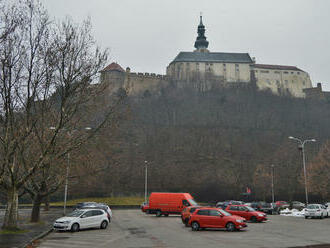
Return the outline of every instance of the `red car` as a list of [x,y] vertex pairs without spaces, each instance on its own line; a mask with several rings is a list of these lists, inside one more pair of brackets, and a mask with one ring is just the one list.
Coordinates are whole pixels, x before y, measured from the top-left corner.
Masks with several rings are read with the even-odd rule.
[[267,216],[265,213],[257,211],[255,209],[245,205],[230,205],[226,207],[225,211],[234,215],[237,215],[242,217],[253,222],[260,222],[265,221],[267,220]]
[[200,208],[200,206],[188,206],[190,207],[186,207],[181,213],[181,217],[183,225],[184,223],[188,228],[189,224],[189,220],[191,216],[192,213],[198,208]]
[[142,203],[141,206],[141,210],[142,212],[146,212],[148,215],[149,211],[149,204],[147,203]]
[[276,201],[275,204],[277,207],[282,208],[288,208],[289,207],[289,203],[285,201]]
[[201,228],[226,228],[227,231],[232,231],[239,230],[243,228],[247,227],[246,222],[244,218],[238,216],[232,215],[223,210],[218,208],[203,207],[197,209],[192,213],[188,223],[192,228],[193,231],[197,231]]

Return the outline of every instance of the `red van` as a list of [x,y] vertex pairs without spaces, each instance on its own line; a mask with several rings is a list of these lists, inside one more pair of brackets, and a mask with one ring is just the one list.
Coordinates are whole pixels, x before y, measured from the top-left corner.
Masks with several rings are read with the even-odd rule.
[[149,213],[155,213],[158,218],[162,215],[167,216],[170,214],[181,214],[182,210],[187,207],[190,206],[197,206],[197,204],[189,193],[164,193],[152,192],[149,198]]

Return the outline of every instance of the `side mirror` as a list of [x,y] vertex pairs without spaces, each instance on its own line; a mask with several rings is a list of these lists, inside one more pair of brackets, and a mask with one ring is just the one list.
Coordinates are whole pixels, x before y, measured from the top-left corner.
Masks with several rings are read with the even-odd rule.
[[81,218],[85,218],[87,216],[83,215],[81,216],[79,217]]

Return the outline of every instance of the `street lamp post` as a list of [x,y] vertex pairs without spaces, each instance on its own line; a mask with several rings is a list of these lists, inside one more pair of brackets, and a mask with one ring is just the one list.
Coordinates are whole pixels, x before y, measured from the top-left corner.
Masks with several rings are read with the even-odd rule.
[[147,203],[147,185],[148,171],[148,161],[144,161],[145,163],[145,203]]
[[316,140],[314,139],[310,139],[302,141],[303,140],[290,136],[289,139],[295,140],[301,145],[298,147],[302,149],[303,164],[304,176],[305,189],[306,205],[307,207],[308,201],[308,194],[307,183],[306,166],[305,154],[304,147],[307,142],[316,142]]
[[272,164],[271,167],[272,183],[271,187],[272,185],[272,201],[273,205],[275,201],[274,192],[274,164]]
[[[63,213],[65,216],[66,214],[66,207],[67,203],[68,187],[69,174],[70,162],[70,152],[68,152],[67,157],[66,175],[65,179],[64,196]],[[75,131],[77,131],[77,129],[74,129],[76,130],[68,131],[68,135],[70,136],[73,134],[70,132]],[[86,127],[83,129],[87,131],[93,129],[90,127]],[[55,130],[57,128],[53,127],[50,127],[51,130]]]

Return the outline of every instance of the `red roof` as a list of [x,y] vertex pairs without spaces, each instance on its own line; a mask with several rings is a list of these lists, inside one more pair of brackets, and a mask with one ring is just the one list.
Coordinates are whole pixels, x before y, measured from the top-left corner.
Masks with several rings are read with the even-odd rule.
[[125,72],[125,70],[118,64],[114,62],[105,67],[102,71],[114,71]]
[[266,69],[283,70],[289,70],[300,71],[304,71],[300,69],[295,66],[278,65],[274,65],[260,64],[254,64],[254,67],[260,69]]

